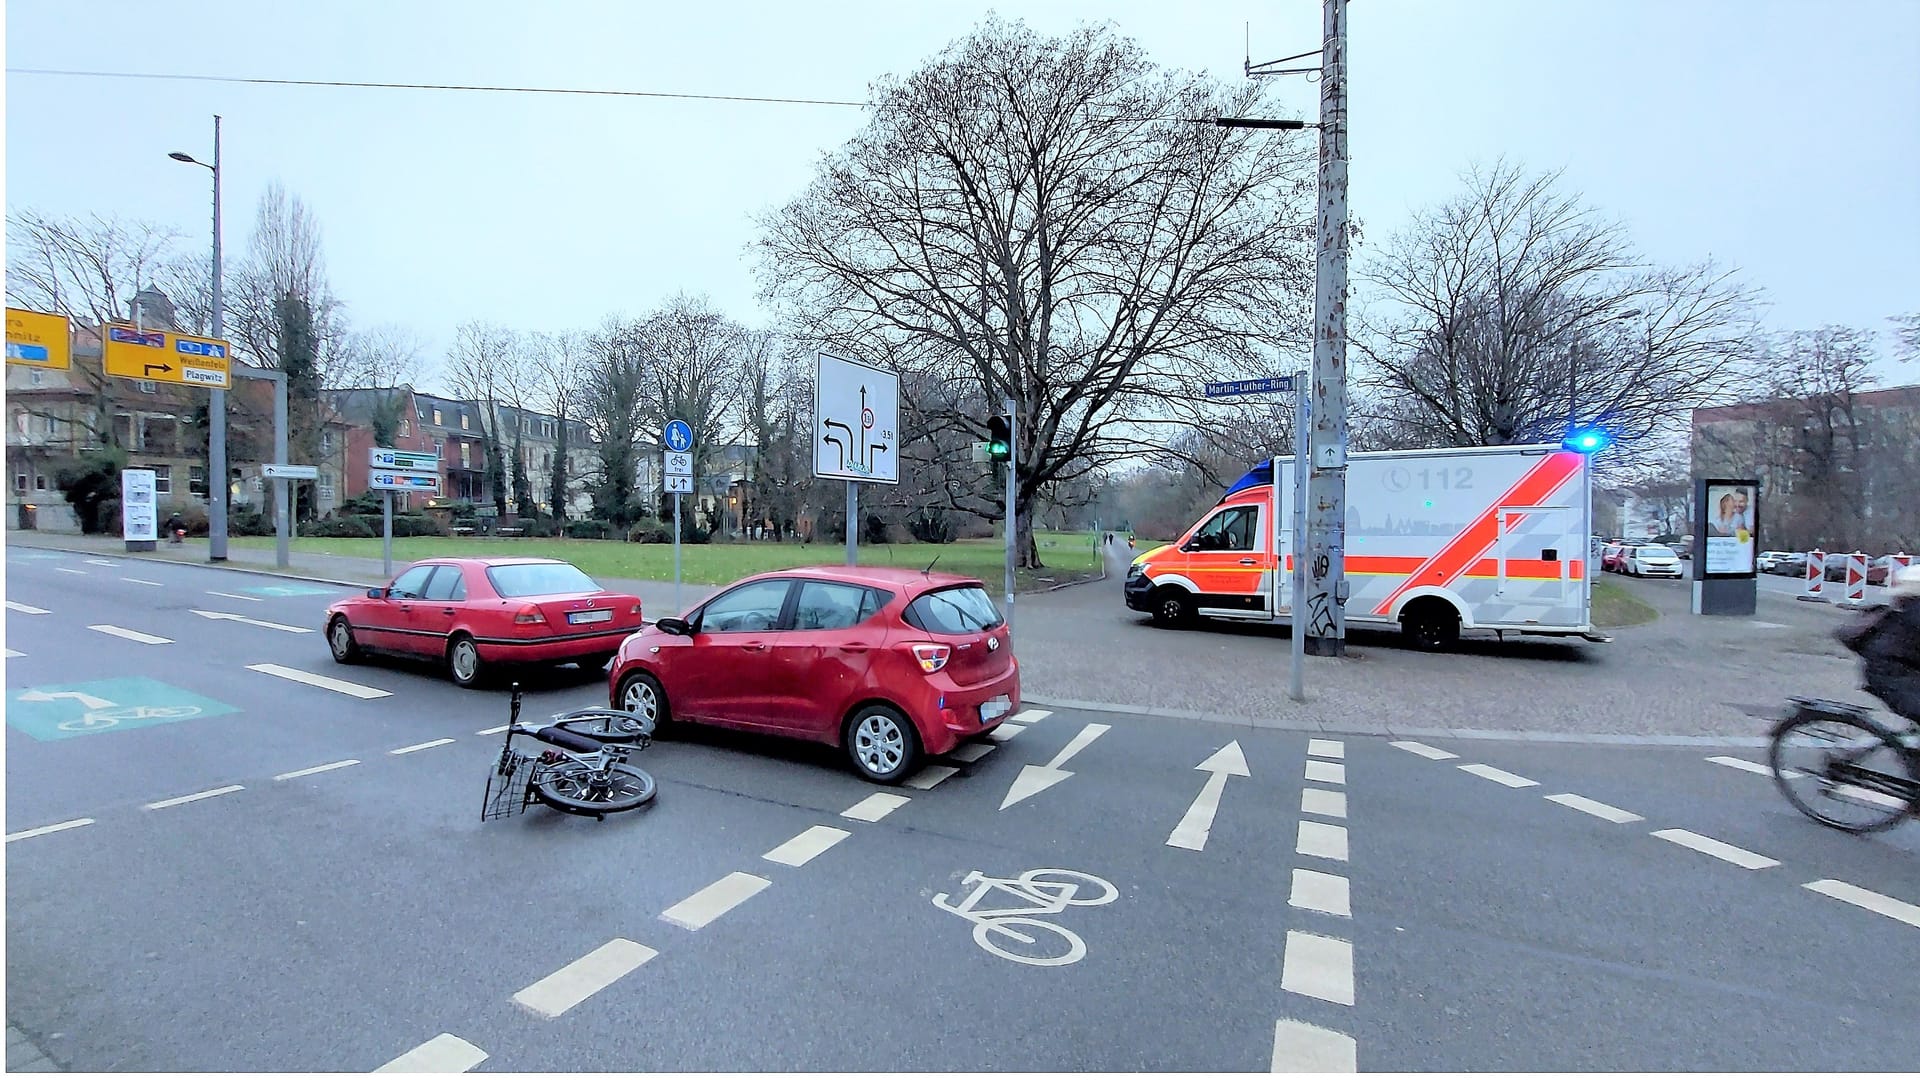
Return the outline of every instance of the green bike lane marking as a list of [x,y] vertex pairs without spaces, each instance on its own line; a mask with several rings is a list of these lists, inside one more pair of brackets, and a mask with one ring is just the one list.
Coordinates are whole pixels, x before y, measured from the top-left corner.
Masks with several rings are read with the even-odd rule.
[[238,708],[145,676],[37,686],[8,693],[6,723],[39,741],[50,741],[235,713]]

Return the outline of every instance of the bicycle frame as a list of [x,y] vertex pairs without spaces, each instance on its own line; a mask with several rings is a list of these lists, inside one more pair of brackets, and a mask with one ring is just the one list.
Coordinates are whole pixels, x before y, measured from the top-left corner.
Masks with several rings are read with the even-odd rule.
[[[936,906],[975,922],[982,922],[1005,917],[1056,914],[1064,913],[1079,886],[1072,883],[1048,884],[1045,889],[1057,890],[1057,894],[1050,897],[1032,883],[1016,878],[994,878],[973,870],[962,881],[963,885],[980,884],[960,905],[945,903],[949,894],[941,893],[932,898]],[[1001,888],[1038,906],[982,910],[976,906],[983,897],[996,888]]]

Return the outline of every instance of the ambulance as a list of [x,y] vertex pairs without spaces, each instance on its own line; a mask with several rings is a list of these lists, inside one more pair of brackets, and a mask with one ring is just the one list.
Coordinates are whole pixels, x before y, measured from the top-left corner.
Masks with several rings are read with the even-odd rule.
[[[1451,647],[1464,629],[1610,640],[1591,626],[1591,477],[1589,455],[1554,444],[1529,445],[1354,453],[1347,457],[1345,564],[1347,625],[1400,627],[1417,647],[1435,652]],[[1124,591],[1127,608],[1149,613],[1160,626],[1185,625],[1199,618],[1261,622],[1292,617],[1294,462],[1290,456],[1256,466],[1228,489],[1216,505],[1175,542],[1141,553],[1130,565]],[[1329,618],[1328,597],[1307,597],[1306,619]]]

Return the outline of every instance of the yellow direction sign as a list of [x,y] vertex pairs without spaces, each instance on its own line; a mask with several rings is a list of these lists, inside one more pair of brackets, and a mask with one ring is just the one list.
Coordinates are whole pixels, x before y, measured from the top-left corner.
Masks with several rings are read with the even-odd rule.
[[131,326],[110,325],[103,345],[105,373],[118,377],[176,383],[213,389],[229,389],[231,384],[229,343],[218,339],[194,337],[157,329],[141,330]]
[[41,313],[8,307],[6,311],[6,361],[11,364],[20,364],[34,367],[65,370],[70,368],[70,321],[63,315]]

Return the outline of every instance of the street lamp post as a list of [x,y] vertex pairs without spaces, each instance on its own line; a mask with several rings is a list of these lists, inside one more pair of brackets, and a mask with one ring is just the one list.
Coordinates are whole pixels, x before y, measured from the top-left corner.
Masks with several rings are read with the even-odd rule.
[[[226,390],[215,389],[209,394],[209,561],[225,561],[227,557],[229,484],[226,441]],[[220,115],[214,115],[214,148],[212,165],[202,162],[183,152],[175,151],[168,155],[172,159],[209,168],[213,176],[212,304],[210,333],[212,337],[224,340],[223,272],[221,214]]]

